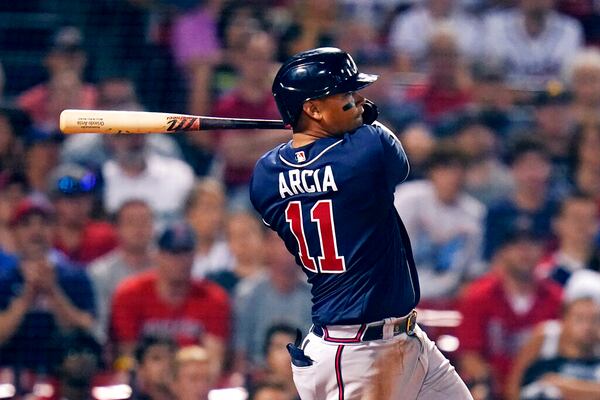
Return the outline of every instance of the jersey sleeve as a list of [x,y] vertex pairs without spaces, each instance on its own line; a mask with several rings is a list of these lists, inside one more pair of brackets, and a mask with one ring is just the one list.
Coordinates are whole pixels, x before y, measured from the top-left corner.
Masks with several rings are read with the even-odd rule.
[[393,132],[382,124],[377,122],[374,125],[380,135],[383,154],[382,159],[384,166],[386,182],[390,190],[394,191],[397,185],[404,181],[408,176],[410,168],[408,159],[399,139],[395,136]]

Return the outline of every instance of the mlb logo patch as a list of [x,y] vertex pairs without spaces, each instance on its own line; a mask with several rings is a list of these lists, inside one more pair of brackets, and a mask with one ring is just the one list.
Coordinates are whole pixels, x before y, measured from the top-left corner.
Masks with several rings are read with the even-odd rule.
[[298,162],[302,162],[306,161],[306,157],[304,151],[300,151],[295,153],[296,161]]

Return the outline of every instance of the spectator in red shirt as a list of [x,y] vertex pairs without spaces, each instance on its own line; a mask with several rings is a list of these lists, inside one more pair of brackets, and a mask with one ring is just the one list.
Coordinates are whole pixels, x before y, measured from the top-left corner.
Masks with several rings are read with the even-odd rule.
[[117,246],[118,240],[114,227],[109,223],[102,221],[95,221],[90,218],[94,202],[94,193],[97,185],[95,174],[75,164],[64,164],[57,167],[51,175],[49,193],[55,207],[57,215],[54,240],[55,247],[63,252],[74,262],[84,265],[109,252]]
[[533,271],[543,252],[543,244],[531,230],[520,229],[515,227],[506,234],[494,257],[494,269],[470,285],[465,291],[460,301],[459,308],[464,318],[457,330],[460,346],[459,364],[463,378],[471,384],[471,390],[474,397],[481,398],[481,391],[490,391],[496,395],[502,393],[507,375],[511,369],[514,358],[536,324],[540,322],[558,317],[561,304],[561,288],[550,281],[539,281],[534,278]]
[[36,130],[47,135],[55,134],[59,130],[58,122],[60,113],[63,109],[72,108],[90,109],[96,107],[97,93],[94,86],[83,81],[83,75],[87,60],[85,51],[83,47],[83,39],[80,31],[74,27],[63,27],[57,31],[52,41],[49,51],[44,60],[44,64],[48,70],[49,76],[48,81],[29,89],[20,95],[16,100],[17,105],[30,116]]
[[[271,93],[271,86],[274,67],[275,45],[274,40],[266,31],[250,34],[245,48],[243,60],[236,66],[239,72],[239,80],[235,88],[229,93],[218,99],[212,113],[214,116],[230,117],[280,119],[279,114],[273,97]],[[289,139],[286,132],[264,130],[258,131],[228,130],[219,132],[216,144],[217,153],[222,157],[224,164],[224,182],[229,192],[230,202],[243,208],[251,208],[249,201],[247,187],[256,161],[268,150],[280,143],[285,142]]]
[[455,35],[451,30],[441,28],[433,33],[429,42],[428,56],[429,71],[426,82],[420,85],[416,85],[408,89],[406,95],[406,100],[411,103],[415,103],[421,110],[422,115],[426,121],[436,123],[446,114],[460,110],[471,102],[472,96],[467,71],[462,62]]
[[183,222],[174,222],[167,227],[160,237],[158,243],[159,251],[156,261],[157,265],[154,270],[137,275],[127,279],[118,286],[113,297],[111,323],[112,337],[121,355],[131,355],[136,342],[142,335],[155,335],[171,337],[180,345],[203,344],[218,366],[222,363],[224,350],[230,334],[230,308],[227,294],[216,284],[206,281],[194,281],[191,276],[196,240],[192,228]]

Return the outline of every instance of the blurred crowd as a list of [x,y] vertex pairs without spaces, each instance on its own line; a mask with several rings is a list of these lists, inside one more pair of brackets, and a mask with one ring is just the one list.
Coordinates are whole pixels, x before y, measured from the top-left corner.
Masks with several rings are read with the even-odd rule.
[[[266,229],[249,204],[248,184],[255,162],[267,150],[290,139],[289,131],[221,131],[164,135],[62,135],[58,129],[59,113],[68,108],[159,111],[230,117],[280,119],[270,88],[279,63],[300,50],[333,45],[351,53],[362,71],[380,74],[379,81],[363,93],[380,107],[381,119],[401,140],[411,162],[410,180],[397,188],[394,202],[410,233],[421,282],[423,317],[423,326],[454,363],[476,399],[591,399],[600,397],[600,49],[600,1],[593,0],[96,0],[92,2],[31,0],[0,5],[2,24],[30,16],[31,26],[50,20],[57,22],[47,35],[0,35],[0,215],[0,398],[28,399],[297,400],[286,345],[311,326],[311,295],[301,271],[276,234]],[[36,68],[25,69],[14,48],[28,55]]]

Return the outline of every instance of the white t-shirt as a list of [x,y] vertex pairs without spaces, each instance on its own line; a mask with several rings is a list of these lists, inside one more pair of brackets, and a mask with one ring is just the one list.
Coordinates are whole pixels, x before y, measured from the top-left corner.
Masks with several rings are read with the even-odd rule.
[[545,28],[537,37],[532,37],[527,33],[523,14],[517,9],[503,11],[493,12],[485,19],[485,44],[484,48],[487,56],[506,65],[510,83],[528,89],[540,89],[550,78],[559,78],[565,63],[572,59],[582,46],[583,42],[582,28],[576,20],[553,11],[548,15]]
[[228,245],[225,240],[217,240],[210,249],[207,254],[196,254],[194,260],[192,271],[192,276],[198,279],[203,278],[210,273],[225,270],[232,271],[235,261],[235,259],[231,253]]
[[396,189],[394,204],[403,221],[410,236],[416,265],[419,273],[422,299],[437,299],[455,296],[458,288],[465,278],[480,275],[484,268],[481,256],[482,246],[483,221],[486,210],[484,205],[470,195],[460,194],[455,204],[445,204],[438,199],[432,183],[428,179],[400,184]]
[[104,192],[104,204],[107,211],[113,213],[125,202],[131,199],[140,199],[146,201],[153,211],[159,227],[169,220],[181,216],[187,198],[194,184],[194,175],[192,170],[185,162],[172,158],[155,155],[148,155],[147,160],[147,169],[141,174],[134,177],[125,175],[119,165],[113,160],[108,160],[103,166],[102,171],[105,185]]
[[424,6],[415,6],[414,8],[396,17],[392,24],[389,36],[389,42],[394,51],[402,54],[406,54],[412,59],[419,70],[423,70],[430,37],[440,24],[445,24],[453,30],[456,36],[461,53],[471,60],[476,58],[482,53],[482,26],[476,18],[462,11],[458,8],[447,19],[435,20]]

